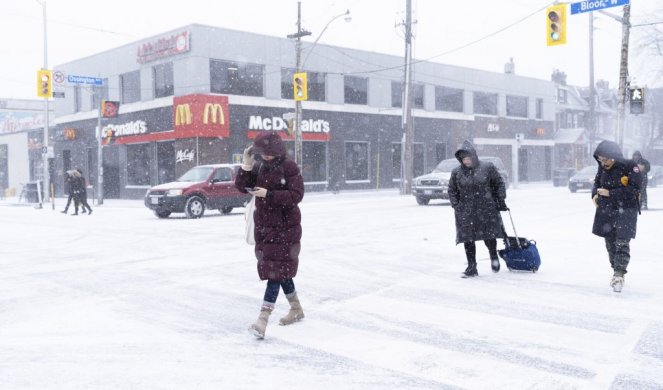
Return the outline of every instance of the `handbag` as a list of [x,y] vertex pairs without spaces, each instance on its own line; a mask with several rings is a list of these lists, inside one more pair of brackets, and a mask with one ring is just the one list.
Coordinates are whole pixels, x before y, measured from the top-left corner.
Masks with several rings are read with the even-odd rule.
[[540,266],[541,262],[540,256],[536,245],[536,241],[518,236],[513,221],[510,210],[507,209],[514,232],[514,236],[508,236],[502,223],[502,229],[504,233],[504,242],[505,248],[498,251],[499,256],[505,261],[507,268],[511,271],[515,270],[537,272]]
[[250,245],[255,245],[254,229],[255,227],[254,217],[255,205],[255,196],[252,196],[250,200],[245,207],[245,222],[246,220],[245,229],[245,241]]

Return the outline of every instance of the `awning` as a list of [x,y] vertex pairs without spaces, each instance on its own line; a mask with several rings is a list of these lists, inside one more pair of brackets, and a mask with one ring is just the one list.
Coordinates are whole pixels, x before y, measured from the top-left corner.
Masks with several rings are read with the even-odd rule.
[[584,134],[586,129],[582,128],[570,128],[568,129],[559,129],[555,135],[554,140],[555,144],[585,144]]

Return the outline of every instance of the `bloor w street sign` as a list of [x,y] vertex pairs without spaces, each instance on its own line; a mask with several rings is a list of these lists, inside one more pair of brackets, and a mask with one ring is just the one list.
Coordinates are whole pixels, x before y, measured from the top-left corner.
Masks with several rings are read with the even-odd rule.
[[590,12],[607,8],[625,5],[630,3],[630,0],[586,0],[579,2],[575,3],[571,3],[571,14],[575,14],[587,12]]

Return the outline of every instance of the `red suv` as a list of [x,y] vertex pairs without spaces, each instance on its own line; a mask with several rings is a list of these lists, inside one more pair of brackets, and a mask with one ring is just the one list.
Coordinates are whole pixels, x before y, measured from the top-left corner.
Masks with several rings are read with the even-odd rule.
[[166,218],[173,212],[184,212],[188,218],[198,218],[202,217],[206,209],[217,209],[224,214],[230,213],[234,207],[243,207],[250,199],[251,195],[239,192],[234,185],[234,180],[239,168],[239,164],[215,164],[195,166],[174,182],[166,183],[150,188],[147,192],[144,200],[146,207],[154,211],[155,215],[160,218]]

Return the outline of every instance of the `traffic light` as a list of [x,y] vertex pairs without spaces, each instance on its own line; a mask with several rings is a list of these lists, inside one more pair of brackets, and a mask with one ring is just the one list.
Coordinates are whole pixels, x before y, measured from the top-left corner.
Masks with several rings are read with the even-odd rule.
[[558,4],[546,8],[546,32],[547,46],[552,46],[566,43],[566,4]]
[[644,106],[645,102],[644,97],[644,88],[629,88],[630,112],[632,114],[644,114]]
[[302,72],[300,73],[294,73],[293,76],[294,100],[297,101],[303,101],[308,99],[307,72]]
[[38,70],[37,75],[37,96],[43,98],[52,98],[53,91],[52,90],[52,72],[49,70]]

